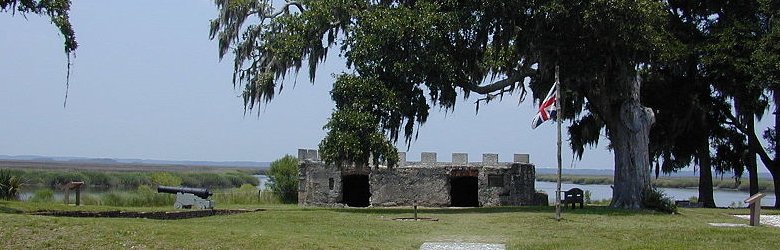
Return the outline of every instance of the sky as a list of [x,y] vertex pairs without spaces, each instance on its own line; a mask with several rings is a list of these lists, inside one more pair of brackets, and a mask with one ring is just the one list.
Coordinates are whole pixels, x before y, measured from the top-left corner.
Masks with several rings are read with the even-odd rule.
[[[232,86],[232,59],[219,60],[216,41],[208,40],[209,20],[218,14],[212,1],[108,1],[73,1],[70,15],[79,45],[72,67],[68,100],[64,108],[66,64],[62,37],[46,17],[0,14],[0,155],[25,155],[213,161],[272,161],[286,154],[297,155],[297,148],[315,148],[326,133],[322,128],[334,107],[329,95],[335,73],[350,72],[336,53],[320,66],[314,84],[309,82],[305,68],[297,78],[290,76],[285,82],[285,89],[272,102],[245,114],[239,89]],[[453,112],[432,108],[428,122],[420,127],[418,139],[412,142],[407,152],[407,160],[419,160],[421,152],[437,152],[439,161],[450,161],[452,153],[469,153],[469,161],[480,161],[483,153],[499,153],[499,161],[511,161],[513,153],[529,153],[531,161],[539,167],[556,167],[556,124],[549,122],[532,131],[530,125],[536,108],[530,99],[518,104],[518,96],[506,96],[503,101],[481,106],[479,114],[475,114],[474,97],[459,102]],[[564,168],[612,169],[613,155],[606,149],[607,139],[602,135],[602,143],[587,152],[581,161],[574,161],[565,141],[563,153]],[[398,143],[399,151],[406,151],[407,145]]]

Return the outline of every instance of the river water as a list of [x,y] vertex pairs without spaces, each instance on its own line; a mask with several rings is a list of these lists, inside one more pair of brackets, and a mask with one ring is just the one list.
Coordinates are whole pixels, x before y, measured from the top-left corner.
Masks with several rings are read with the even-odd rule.
[[[727,207],[732,206],[741,207],[745,207],[744,200],[751,196],[747,192],[727,190],[721,190],[715,189],[713,193],[716,205],[719,207]],[[612,188],[608,185],[586,185],[567,183],[562,183],[561,188],[562,192],[576,187],[585,190],[591,191],[591,200],[611,199],[612,195]],[[698,197],[698,189],[694,188],[689,189],[673,188],[658,188],[674,200],[687,200],[691,197]],[[544,182],[536,181],[535,184],[536,189],[547,193],[550,204],[554,204],[555,200],[556,182]],[[766,195],[762,200],[762,205],[774,205],[776,197],[771,193],[766,193]]]

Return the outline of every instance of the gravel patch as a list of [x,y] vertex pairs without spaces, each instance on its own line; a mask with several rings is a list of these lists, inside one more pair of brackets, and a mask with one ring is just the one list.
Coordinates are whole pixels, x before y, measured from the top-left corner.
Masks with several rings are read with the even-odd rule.
[[[780,227],[780,215],[761,215],[760,218],[760,223],[763,224],[772,226],[776,227]],[[749,220],[750,219],[750,215],[733,215],[736,217]]]
[[746,224],[743,224],[729,223],[708,223],[709,225],[717,227],[750,227]]
[[474,243],[451,242],[426,242],[421,245],[420,250],[502,250],[506,249],[505,244]]

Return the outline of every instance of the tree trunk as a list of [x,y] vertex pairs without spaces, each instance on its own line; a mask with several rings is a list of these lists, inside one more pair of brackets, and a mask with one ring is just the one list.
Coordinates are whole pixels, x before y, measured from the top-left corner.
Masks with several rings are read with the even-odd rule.
[[774,171],[773,169],[769,169],[773,179],[773,183],[775,198],[776,196],[775,201],[774,208],[780,208],[780,199],[777,199],[777,197],[780,197],[780,188],[780,176],[777,176],[780,174],[775,167]]
[[604,115],[610,141],[614,151],[615,165],[613,196],[610,206],[618,208],[637,209],[642,208],[643,192],[649,187],[650,183],[649,138],[648,139],[650,129],[655,120],[652,110],[642,106],[639,100],[639,87],[641,80],[638,76],[634,81],[631,81],[629,89],[630,97],[619,106],[618,112],[614,112]]
[[706,207],[712,208],[716,207],[714,200],[713,189],[712,174],[711,159],[708,140],[707,138],[704,138],[704,143],[702,149],[706,149],[699,153],[699,162],[700,174],[698,191],[699,191],[698,201],[703,203],[703,206]]
[[[751,196],[759,192],[758,182],[757,163],[757,158],[756,153],[749,149],[744,158],[745,164],[749,174],[749,191]],[[754,116],[752,112],[745,115],[746,119],[745,119],[747,126],[746,126],[748,131],[755,131],[755,121]],[[755,148],[755,144],[760,143],[752,137],[753,136],[748,136],[748,148]]]

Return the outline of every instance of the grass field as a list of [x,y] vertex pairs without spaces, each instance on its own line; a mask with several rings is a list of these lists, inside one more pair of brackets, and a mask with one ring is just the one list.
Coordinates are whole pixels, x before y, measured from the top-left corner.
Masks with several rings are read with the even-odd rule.
[[[264,208],[268,210],[235,215],[164,221],[148,219],[51,217],[26,214],[22,212],[44,209],[65,210],[170,210],[168,207],[148,208],[76,207],[50,203],[41,203],[0,201],[0,241],[3,249],[71,249],[80,248],[103,249],[393,249],[417,249],[425,241],[451,241],[503,243],[510,249],[776,249],[780,228],[766,226],[747,228],[724,228],[708,226],[708,222],[748,223],[729,214],[747,214],[747,209],[680,209],[680,214],[670,215],[643,211],[633,212],[592,206],[582,210],[564,210],[563,220],[559,223],[553,220],[553,207],[514,207],[455,209],[422,209],[420,216],[438,218],[440,221],[392,221],[391,218],[412,216],[411,209],[343,209],[301,208],[290,205],[237,206],[230,208]],[[763,210],[767,213],[780,214],[777,210]]]

